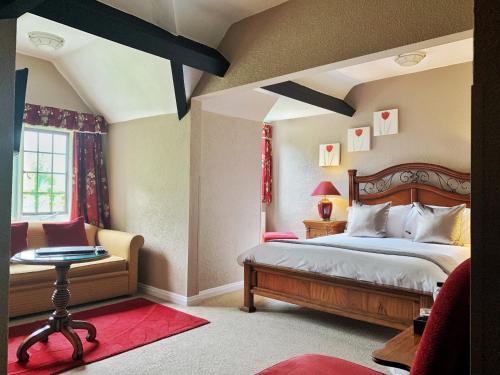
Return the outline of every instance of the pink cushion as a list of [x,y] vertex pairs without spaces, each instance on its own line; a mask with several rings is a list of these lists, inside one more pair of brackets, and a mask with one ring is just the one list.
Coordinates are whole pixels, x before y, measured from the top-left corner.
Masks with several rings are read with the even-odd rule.
[[262,371],[257,375],[344,375],[384,375],[381,373],[370,369],[338,358],[328,356],[308,354],[309,355],[302,355],[279,363],[269,368]]
[[265,232],[263,236],[264,242],[281,239],[298,239],[298,237],[295,233],[291,232]]
[[13,256],[17,253],[27,249],[28,247],[27,240],[28,222],[22,222],[20,223],[11,223],[11,256]]
[[50,247],[59,246],[88,246],[89,244],[86,236],[84,218],[80,217],[69,222],[57,223],[44,223],[43,227],[47,240],[47,242]]

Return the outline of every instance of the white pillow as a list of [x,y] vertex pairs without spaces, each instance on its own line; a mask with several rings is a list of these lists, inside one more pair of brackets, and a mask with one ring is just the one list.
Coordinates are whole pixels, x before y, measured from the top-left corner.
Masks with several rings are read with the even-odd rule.
[[403,237],[408,239],[412,239],[414,238],[417,226],[418,212],[416,209],[414,204],[412,204],[405,224],[403,233]]
[[348,219],[349,220],[347,234],[351,236],[360,237],[385,237],[386,235],[387,217],[391,206],[391,202],[374,205],[365,205],[355,201],[353,201],[352,206],[349,212]]
[[417,242],[432,243],[455,245],[460,242],[461,227],[463,214],[465,208],[465,204],[451,207],[437,207],[427,206],[419,203],[415,203],[415,207],[418,212],[417,227],[413,241]]
[[412,208],[412,203],[407,205],[391,206],[388,214],[387,225],[386,232],[387,230],[387,237],[393,237],[402,238],[405,228],[406,223]]
[[[464,208],[463,213],[461,225],[460,236],[457,242],[458,245],[471,244],[470,231],[470,208]],[[417,229],[418,212],[413,204],[407,219],[403,233],[404,238],[412,239],[415,237],[415,233]],[[439,208],[445,206],[434,206],[433,204],[432,208]]]
[[460,238],[459,242],[463,245],[467,245],[471,243],[470,226],[471,216],[471,212],[470,208],[465,208],[463,212],[461,228],[460,232]]

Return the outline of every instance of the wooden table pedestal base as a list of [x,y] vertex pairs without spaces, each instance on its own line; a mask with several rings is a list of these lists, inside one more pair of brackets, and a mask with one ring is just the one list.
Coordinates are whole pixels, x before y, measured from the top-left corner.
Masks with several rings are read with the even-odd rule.
[[92,324],[82,321],[72,320],[67,308],[70,298],[70,292],[68,288],[69,283],[67,279],[67,274],[69,269],[69,265],[63,266],[56,266],[57,276],[57,280],[54,284],[55,290],[52,296],[52,301],[56,309],[52,314],[45,326],[37,330],[25,338],[17,351],[17,357],[19,362],[25,362],[29,360],[29,355],[27,351],[31,346],[38,342],[47,342],[50,335],[57,332],[61,332],[72,345],[74,350],[72,356],[73,360],[78,360],[82,358],[83,354],[83,348],[81,340],[74,330],[77,329],[84,329],[88,331],[88,335],[86,337],[87,341],[94,341],[96,337],[96,329]]

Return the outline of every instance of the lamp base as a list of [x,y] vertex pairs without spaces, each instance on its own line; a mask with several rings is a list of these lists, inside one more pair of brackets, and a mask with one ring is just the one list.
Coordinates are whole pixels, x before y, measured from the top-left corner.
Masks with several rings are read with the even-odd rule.
[[333,207],[332,202],[327,199],[324,199],[319,202],[317,206],[318,208],[318,212],[323,221],[330,221],[330,218],[332,213],[332,209]]

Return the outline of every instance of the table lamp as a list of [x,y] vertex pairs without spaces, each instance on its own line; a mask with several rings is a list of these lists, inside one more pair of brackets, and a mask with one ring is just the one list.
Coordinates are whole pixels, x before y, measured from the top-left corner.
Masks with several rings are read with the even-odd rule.
[[326,196],[339,196],[340,194],[336,187],[329,181],[322,181],[311,194],[313,196],[323,196],[323,199],[319,202],[317,206],[320,217],[325,221],[329,221],[331,216],[333,206],[331,201]]

